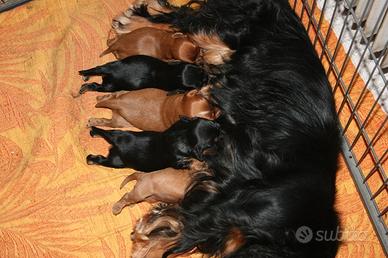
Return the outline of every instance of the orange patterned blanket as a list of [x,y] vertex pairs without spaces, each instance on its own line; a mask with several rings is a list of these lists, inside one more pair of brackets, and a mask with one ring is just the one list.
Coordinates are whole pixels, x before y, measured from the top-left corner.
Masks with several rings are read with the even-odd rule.
[[[124,177],[133,171],[126,169],[118,170],[86,165],[85,158],[88,153],[104,153],[108,148],[103,140],[92,139],[86,126],[87,119],[91,116],[101,116],[105,113],[94,108],[96,93],[88,93],[77,99],[72,98],[71,93],[79,88],[82,82],[76,71],[110,61],[113,57],[98,58],[105,45],[111,19],[115,15],[126,9],[131,0],[41,0],[30,2],[13,10],[0,14],[0,238],[0,257],[129,257],[131,249],[130,233],[134,224],[151,206],[145,203],[126,209],[117,217],[112,215],[111,206],[129,187],[119,191],[119,186]],[[353,219],[350,224],[362,224],[368,231],[373,232],[347,172],[343,170],[339,179],[339,208]],[[378,257],[383,255],[376,238],[372,237],[363,242],[345,244],[339,257]]]

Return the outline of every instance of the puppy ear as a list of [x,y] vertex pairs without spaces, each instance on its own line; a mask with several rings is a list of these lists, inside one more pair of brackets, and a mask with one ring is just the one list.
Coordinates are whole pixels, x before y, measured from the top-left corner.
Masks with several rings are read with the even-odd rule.
[[199,161],[203,161],[203,154],[206,148],[206,146],[204,146],[200,143],[198,143],[194,146],[193,150],[195,158],[199,160]]
[[182,82],[185,87],[194,88],[200,88],[207,79],[207,76],[204,71],[203,69],[198,66],[190,64],[189,64],[187,65],[186,65],[182,72]]

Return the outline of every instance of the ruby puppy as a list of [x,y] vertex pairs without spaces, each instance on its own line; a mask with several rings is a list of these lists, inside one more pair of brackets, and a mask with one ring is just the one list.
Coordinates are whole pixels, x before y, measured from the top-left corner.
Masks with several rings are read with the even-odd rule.
[[200,50],[185,34],[148,27],[137,29],[129,33],[117,35],[115,38],[108,40],[108,47],[100,56],[100,57],[109,53],[113,53],[117,59],[121,60],[126,57],[136,55],[145,55],[154,57],[165,61],[174,60],[179,60],[192,63],[197,59]]
[[98,118],[90,118],[88,122],[88,127],[95,126],[105,126],[117,128],[130,127],[135,127],[141,130],[163,132],[182,117],[197,117],[212,120],[216,119],[220,113],[219,109],[212,106],[204,96],[208,88],[206,87],[202,90],[192,90],[184,94],[168,95],[166,91],[151,88],[126,92],[121,91],[106,95],[97,97],[97,103],[94,107],[101,108],[107,108],[112,110],[112,119]]
[[123,195],[119,201],[114,204],[112,211],[114,215],[118,215],[124,207],[144,201],[151,202],[177,203],[181,201],[193,182],[193,179],[205,176],[211,176],[211,173],[205,170],[206,168],[203,162],[194,160],[189,169],[180,170],[172,168],[168,168],[149,173],[136,172],[126,177],[119,188],[121,189],[130,181],[136,180],[136,184],[131,191]]

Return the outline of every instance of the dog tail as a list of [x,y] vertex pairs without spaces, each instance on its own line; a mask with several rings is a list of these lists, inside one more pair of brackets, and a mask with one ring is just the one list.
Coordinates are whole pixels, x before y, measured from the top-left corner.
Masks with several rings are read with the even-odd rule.
[[113,50],[109,47],[103,51],[99,56],[100,58],[112,52]]
[[127,176],[122,182],[120,186],[120,189],[122,189],[125,185],[131,181],[138,180],[138,179],[141,175],[142,174],[138,172],[134,172],[133,174]]
[[103,65],[101,66],[97,66],[93,68],[85,70],[83,70],[79,71],[79,75],[87,77],[90,76],[94,76],[106,74],[107,70],[106,72],[105,66],[107,65]]
[[113,99],[105,99],[107,100],[102,100],[96,103],[95,107],[98,108],[106,108],[110,109],[115,110],[121,109],[123,107],[120,102],[116,99],[112,100]]

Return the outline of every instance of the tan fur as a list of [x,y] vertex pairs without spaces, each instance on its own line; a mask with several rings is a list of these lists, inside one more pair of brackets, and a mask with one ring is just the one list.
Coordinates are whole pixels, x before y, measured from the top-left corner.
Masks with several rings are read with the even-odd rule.
[[138,55],[145,55],[152,56],[156,58],[168,61],[169,60],[181,60],[187,62],[193,63],[196,59],[199,53],[199,48],[187,37],[181,33],[176,33],[169,31],[154,28],[147,27],[138,29],[126,34],[117,35],[117,38],[107,40],[108,48],[100,56],[100,57],[109,53],[113,53],[117,59],[122,59],[129,56]]
[[[173,31],[169,24],[159,24],[153,23],[142,17],[137,16],[133,16],[133,12],[132,10],[134,6],[138,6],[142,4],[146,4],[148,6],[148,10],[151,15],[160,14],[158,13],[162,12],[166,13],[171,12],[171,9],[164,7],[159,4],[157,0],[136,0],[128,9],[120,14],[113,18],[112,23],[112,30],[117,34],[129,33],[130,32],[143,27],[152,27],[160,29],[168,30]],[[174,7],[180,7],[189,3],[191,0],[170,0],[169,4]],[[194,9],[197,9],[201,6],[197,3],[193,3],[189,6]]]
[[113,18],[112,23],[112,29],[116,35],[118,35],[132,32],[134,30],[146,27],[152,27],[152,28],[164,30],[169,31],[173,31],[169,24],[157,23],[153,23],[149,21],[145,18],[137,16],[133,16],[131,8]]
[[240,229],[239,229],[235,227],[233,228],[232,228],[227,236],[227,239],[225,244],[224,249],[222,252],[222,257],[228,256],[235,252],[245,244],[245,240],[246,241],[244,236]]
[[112,209],[113,215],[119,215],[124,207],[144,201],[151,202],[151,203],[160,201],[168,203],[177,203],[182,199],[186,191],[192,180],[191,178],[193,171],[187,170],[178,170],[171,168],[165,169],[149,173],[136,172],[126,177],[122,183],[121,188],[125,186],[125,184],[136,179],[136,184],[132,190],[122,196],[120,200],[115,203]]
[[220,113],[219,109],[211,106],[207,100],[200,94],[198,90],[193,90],[183,94],[179,94],[168,96],[166,91],[150,88],[126,92],[125,91],[112,93],[97,98],[97,103],[95,107],[100,108],[107,108],[112,110],[112,119],[96,118],[89,119],[88,126],[105,126],[118,128],[129,127],[135,127],[142,130],[163,132],[173,124],[179,120],[181,116],[190,117],[198,117],[212,120],[218,117]]
[[230,60],[232,55],[235,51],[230,49],[216,34],[210,35],[203,32],[200,32],[189,36],[193,41],[201,50],[200,58],[199,62],[212,65],[219,65],[224,63]]
[[[131,237],[133,243],[132,248],[132,258],[153,258],[162,257],[163,253],[174,246],[177,240],[179,239],[183,226],[182,224],[176,216],[169,214],[163,214],[163,211],[160,212],[154,209],[152,211],[141,218],[137,223]],[[151,232],[164,228],[168,228],[171,232],[175,232],[175,236],[168,236],[158,233],[154,234]],[[171,255],[168,257],[186,257],[186,255],[178,254],[180,255]]]
[[[191,0],[170,0],[168,1],[171,6],[176,7],[181,7],[181,6],[189,4]],[[191,3],[189,7],[193,9],[196,9],[200,8],[201,5],[198,3]],[[204,2],[206,2],[205,0]]]
[[120,185],[121,190],[128,182],[136,180],[136,184],[132,190],[122,196],[120,200],[115,203],[112,209],[113,215],[118,215],[124,207],[144,201],[151,202],[178,203],[189,189],[193,181],[194,175],[198,173],[207,175],[211,173],[205,170],[206,167],[203,162],[196,160],[192,160],[190,169],[180,170],[172,168],[168,168],[148,173],[136,172],[126,177]]
[[161,6],[157,0],[137,0],[134,2],[134,6],[139,6],[144,4],[147,5],[148,12],[152,15],[160,14],[162,12],[166,13],[171,12],[171,10],[165,7]]

